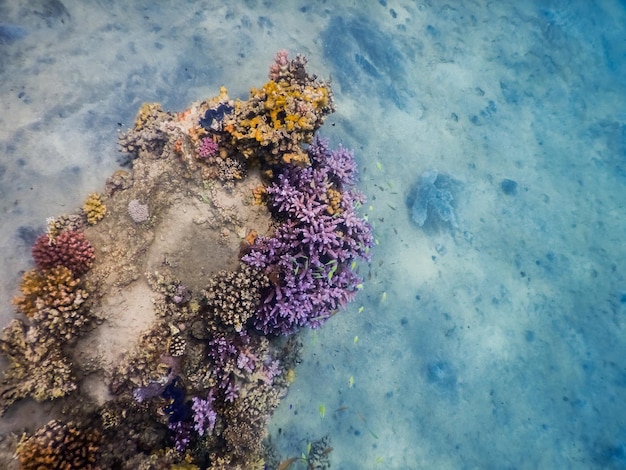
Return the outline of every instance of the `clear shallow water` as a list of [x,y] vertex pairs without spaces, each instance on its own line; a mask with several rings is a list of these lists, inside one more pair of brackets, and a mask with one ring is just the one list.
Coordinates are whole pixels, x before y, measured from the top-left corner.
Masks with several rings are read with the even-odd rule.
[[[307,54],[313,74],[332,78],[338,112],[328,120],[321,133],[356,150],[361,170],[361,188],[370,199],[365,208],[379,238],[371,265],[362,267],[366,285],[356,302],[318,331],[306,334],[304,358],[293,386],[271,423],[271,432],[285,456],[303,453],[309,440],[330,435],[334,468],[625,468],[625,367],[624,196],[626,150],[624,5],[617,2],[449,2],[370,2],[357,8],[351,3],[295,2],[286,8],[281,2],[136,2],[131,6],[107,2],[0,2],[0,195],[0,254],[4,268],[0,293],[3,322],[8,321],[20,271],[28,267],[29,246],[47,218],[80,205],[87,193],[101,189],[105,176],[117,169],[116,132],[129,126],[140,103],[159,100],[165,109],[181,109],[194,100],[215,94],[223,83],[233,96],[246,97],[249,87],[262,84],[276,49]],[[407,199],[423,172],[435,169],[455,180],[456,228],[444,223],[421,227],[412,221]],[[517,182],[516,192],[503,191],[504,179]]]

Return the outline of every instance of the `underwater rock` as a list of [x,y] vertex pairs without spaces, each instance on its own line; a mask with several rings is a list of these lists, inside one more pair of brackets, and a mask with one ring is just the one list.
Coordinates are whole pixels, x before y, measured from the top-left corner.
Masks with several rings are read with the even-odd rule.
[[516,181],[509,179],[506,178],[501,181],[500,186],[505,195],[516,195],[517,193],[518,184]]
[[[26,320],[14,320],[0,336],[0,351],[12,364],[0,381],[0,414],[20,399],[58,400],[57,412],[87,423],[87,432],[102,436],[97,468],[263,468],[263,443],[267,422],[292,380],[299,349],[298,339],[284,338],[304,326],[316,328],[353,299],[363,282],[356,270],[357,259],[369,260],[369,248],[373,245],[372,228],[358,212],[365,199],[355,188],[357,169],[353,153],[343,147],[333,150],[314,134],[334,107],[330,84],[306,73],[304,56],[289,60],[285,52],[278,53],[265,86],[252,89],[248,100],[231,100],[224,86],[216,97],[193,103],[183,112],[165,112],[157,102],[142,105],[132,128],[119,137],[121,150],[131,155],[129,171],[119,170],[106,181],[106,191],[75,213],[49,218],[47,232],[36,239],[33,252],[36,268],[25,274],[14,304]],[[328,455],[327,444],[319,450],[320,458]]]
[[435,169],[423,173],[411,192],[407,201],[408,203],[412,220],[420,227],[425,227],[431,225],[435,226],[444,224],[456,228],[458,227],[457,216],[456,218],[454,203],[456,189],[454,181],[448,176],[440,173]]

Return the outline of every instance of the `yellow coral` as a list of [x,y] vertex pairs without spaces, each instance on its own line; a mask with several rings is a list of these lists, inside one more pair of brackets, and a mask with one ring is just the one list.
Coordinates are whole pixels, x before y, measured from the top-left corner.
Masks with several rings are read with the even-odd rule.
[[[252,88],[249,101],[236,101],[234,116],[225,124],[225,130],[231,134],[235,140],[249,139],[263,147],[270,147],[271,155],[283,154],[282,162],[308,165],[310,163],[305,153],[301,148],[301,143],[309,143],[316,128],[321,125],[324,115],[331,111],[329,90],[325,85],[308,84],[304,85],[295,81],[282,80],[278,82],[271,80],[260,89]],[[246,157],[249,153],[245,146],[239,149]],[[272,156],[269,163],[277,163],[276,157]]]
[[285,378],[288,384],[289,384],[293,383],[296,377],[295,369],[291,368],[286,371]]
[[326,211],[331,215],[333,215],[337,213],[341,210],[340,206],[341,200],[341,192],[333,188],[329,188],[326,193],[327,203],[327,207]]
[[294,164],[302,166],[307,166],[310,164],[310,160],[307,154],[304,151],[300,150],[292,153],[285,153],[282,158],[283,162],[289,164]]
[[83,211],[87,218],[87,220],[90,225],[94,225],[98,222],[103,219],[107,212],[107,209],[105,205],[102,200],[102,196],[97,193],[91,193],[85,201],[83,205]]
[[154,115],[162,112],[162,106],[158,103],[143,103],[140,108],[135,119],[134,126],[136,130],[140,130],[151,120],[152,120]]

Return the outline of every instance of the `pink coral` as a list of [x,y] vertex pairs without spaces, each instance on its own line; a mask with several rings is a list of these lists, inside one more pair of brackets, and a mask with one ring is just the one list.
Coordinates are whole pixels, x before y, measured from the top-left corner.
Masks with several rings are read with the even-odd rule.
[[64,266],[70,270],[75,275],[80,275],[86,272],[91,268],[94,258],[94,248],[91,244],[85,237],[83,232],[78,230],[65,230],[52,240],[46,233],[39,237],[32,249],[32,256],[38,268],[42,270],[59,266]]
[[274,60],[274,63],[270,67],[269,76],[270,80],[277,80],[280,76],[282,71],[286,69],[289,63],[288,58],[288,52],[285,50],[281,50],[276,53]]
[[201,144],[198,150],[198,156],[201,158],[209,158],[214,156],[218,153],[219,146],[212,138],[209,137],[202,139]]

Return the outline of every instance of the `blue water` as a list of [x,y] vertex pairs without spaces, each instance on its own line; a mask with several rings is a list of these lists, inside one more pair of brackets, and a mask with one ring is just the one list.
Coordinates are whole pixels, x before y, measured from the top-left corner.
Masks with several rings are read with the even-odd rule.
[[[165,109],[183,109],[192,101],[214,95],[225,84],[233,97],[246,97],[249,87],[263,84],[275,51],[285,48],[308,55],[311,73],[331,78],[338,112],[329,118],[321,133],[355,150],[361,170],[360,188],[369,198],[363,209],[374,226],[378,242],[371,264],[359,267],[366,283],[356,302],[321,329],[305,335],[303,361],[291,390],[272,420],[269,433],[285,457],[301,455],[311,440],[331,436],[333,469],[495,468],[626,468],[626,293],[624,240],[626,233],[626,4],[618,1],[416,1],[340,2],[271,1],[133,2],[50,0],[0,2],[0,257],[3,267],[0,296],[2,322],[8,321],[20,271],[28,268],[29,247],[49,216],[73,210],[117,168],[116,132],[129,126],[141,102],[160,101]],[[455,182],[454,224],[417,225],[407,200],[423,173],[435,169]]]

